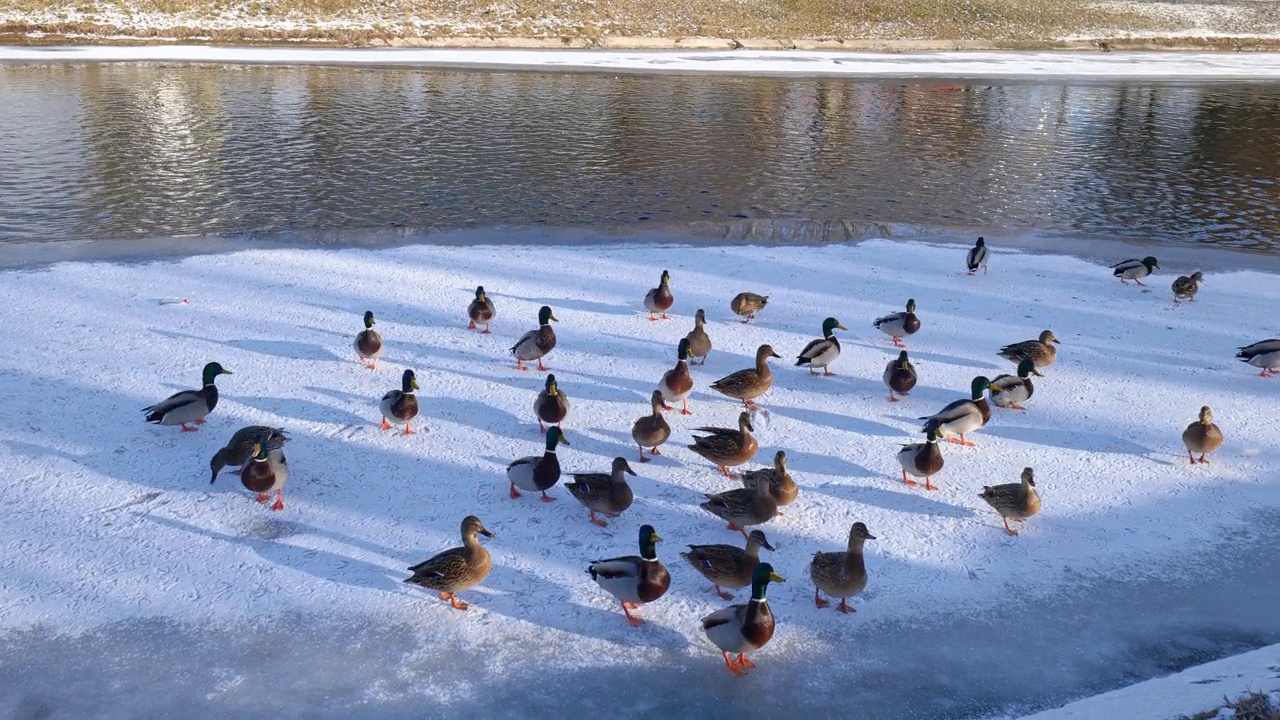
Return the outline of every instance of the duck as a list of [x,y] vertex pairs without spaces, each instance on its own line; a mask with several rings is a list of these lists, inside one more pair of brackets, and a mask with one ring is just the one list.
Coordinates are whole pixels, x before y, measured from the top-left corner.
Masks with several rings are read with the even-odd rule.
[[613,461],[610,473],[572,473],[573,482],[566,483],[565,487],[575,499],[588,509],[590,522],[600,527],[606,527],[609,523],[596,517],[597,512],[612,517],[616,517],[631,506],[634,498],[633,492],[625,479],[625,474],[636,475],[624,457],[616,457]]
[[937,442],[938,436],[936,428],[931,423],[926,429],[926,442],[920,443],[904,444],[896,456],[898,461],[902,468],[902,477],[905,485],[916,486],[916,482],[908,478],[908,474],[918,478],[924,477],[926,490],[934,490],[938,489],[931,484],[931,477],[942,470],[944,463],[943,457]]
[[556,335],[549,322],[558,322],[550,306],[542,306],[539,311],[539,329],[529,331],[522,335],[509,350],[517,357],[517,370],[526,370],[523,361],[538,359],[538,371],[548,371],[541,360],[556,347]]
[[357,334],[353,344],[361,364],[372,370],[376,369],[377,362],[384,349],[383,343],[380,334],[372,328],[375,323],[374,314],[370,311],[365,311],[363,320],[365,329]]
[[1022,472],[1020,482],[993,486],[985,486],[979,496],[1002,516],[1006,533],[1011,536],[1015,536],[1019,533],[1008,525],[1010,519],[1018,523],[1040,512],[1041,502],[1037,492],[1032,467],[1025,467]]
[[763,524],[771,520],[777,515],[778,505],[770,494],[767,481],[756,480],[750,487],[736,489],[714,494],[705,494],[707,500],[700,504],[703,509],[728,522],[728,529],[741,532],[745,540],[749,537],[745,529],[747,526]]
[[785,451],[779,450],[774,454],[773,467],[742,472],[741,480],[745,488],[751,488],[758,482],[764,483],[778,506],[784,506],[792,504],[798,496],[798,487],[786,468],[787,458]]
[[1137,284],[1142,285],[1141,278],[1146,277],[1159,267],[1157,259],[1151,255],[1141,259],[1129,259],[1112,266],[1114,276],[1119,278],[1123,284],[1127,284],[1127,280],[1134,280]]
[[894,396],[894,391],[906,397],[917,383],[918,378],[914,366],[910,363],[907,351],[903,350],[899,354],[896,360],[892,360],[886,366],[882,378],[884,383],[889,389],[889,402],[897,402],[901,399]]
[[379,408],[384,418],[380,428],[386,430],[391,429],[393,423],[397,425],[404,425],[404,435],[411,435],[417,433],[411,429],[411,423],[418,414],[419,406],[414,390],[420,389],[413,370],[406,369],[402,376],[402,389],[389,391],[382,397]]
[[1174,280],[1171,286],[1173,294],[1173,303],[1178,305],[1181,300],[1194,301],[1194,297],[1198,293],[1199,283],[1203,281],[1203,274],[1199,270],[1188,276],[1180,276]]
[[713,592],[726,600],[732,600],[734,595],[721,589],[721,586],[737,589],[749,585],[759,561],[759,552],[761,548],[774,551],[762,530],[755,529],[748,536],[745,549],[725,544],[701,545],[689,545],[689,551],[680,554],[694,569],[713,583]]
[[998,376],[990,382],[989,391],[991,401],[998,407],[1025,410],[1022,404],[1031,398],[1034,392],[1034,386],[1029,376],[1035,371],[1035,365],[1030,359],[1024,359],[1018,364],[1016,376],[1005,374]]
[[[745,653],[754,652],[767,644],[774,634],[776,623],[766,597],[768,583],[773,582],[785,582],[784,578],[776,573],[770,564],[762,563],[755,567],[752,577],[752,597],[748,603],[732,605],[709,614],[702,618],[703,631],[707,638],[721,650],[726,667],[735,676],[745,675],[747,668],[755,668],[755,664],[746,657]],[[737,658],[730,660],[730,653],[737,653]]]
[[556,452],[559,444],[570,445],[559,426],[551,426],[547,431],[545,441],[545,450],[542,456],[525,456],[512,461],[507,467],[507,474],[510,484],[510,499],[519,499],[522,495],[516,487],[532,492],[540,492],[542,502],[553,502],[556,498],[547,495],[546,491],[555,485],[560,479],[561,469]]
[[490,323],[496,316],[496,310],[493,302],[489,299],[483,286],[478,286],[475,291],[474,299],[470,303],[467,311],[469,319],[468,329],[476,329],[481,322],[485,325],[484,330],[479,334],[490,334]]
[[689,342],[687,338],[679,340],[677,361],[674,367],[663,375],[657,388],[667,402],[681,401],[683,406],[680,412],[684,415],[692,414],[687,405],[687,398],[694,386],[693,380],[688,368]]
[[256,500],[261,503],[270,499],[270,493],[276,493],[276,502],[270,507],[274,511],[284,510],[283,495],[283,488],[289,477],[289,470],[286,458],[281,449],[269,450],[262,442],[254,442],[251,460],[242,468],[240,473],[242,485],[251,492],[257,493]]
[[823,608],[829,605],[829,601],[821,597],[821,593],[840,598],[840,602],[836,609],[845,614],[856,611],[847,603],[847,599],[857,595],[865,589],[868,579],[863,553],[865,540],[876,540],[863,522],[854,522],[849,532],[847,548],[844,552],[816,552],[809,565],[810,575],[815,585],[815,607]]
[[694,329],[684,337],[689,343],[689,353],[691,357],[701,358],[700,362],[694,360],[692,364],[705,365],[707,357],[712,348],[711,340],[705,329],[705,310],[700,308],[695,312],[695,324]]
[[186,390],[175,393],[157,404],[142,409],[146,412],[145,421],[149,423],[169,426],[180,425],[182,432],[192,432],[198,430],[188,424],[205,425],[205,418],[216,408],[219,397],[214,378],[220,375],[233,373],[216,362],[208,362],[203,369],[203,387],[199,390]]
[[802,350],[797,359],[796,366],[805,366],[809,368],[811,375],[815,374],[814,369],[822,367],[824,375],[833,375],[829,369],[829,365],[839,356],[841,349],[840,344],[834,333],[834,329],[847,330],[845,326],[833,317],[828,317],[822,324],[822,338],[813,340]]
[[[926,432],[928,427],[934,427],[940,436],[960,445],[973,446],[974,444],[964,439],[964,435],[985,426],[990,419],[991,409],[983,393],[990,387],[990,382],[987,378],[980,376],[974,378],[971,384],[971,399],[963,399],[952,402],[934,415],[918,418],[925,421],[925,427],[921,429]],[[959,435],[959,440],[955,440],[951,436]]]
[[[1218,426],[1214,424],[1212,410],[1207,406],[1203,406],[1200,410],[1198,420],[1187,426],[1182,435],[1183,442],[1187,448],[1190,464],[1203,463],[1208,464],[1206,455],[1219,449],[1223,443],[1224,437]],[[1200,453],[1200,458],[1196,459],[1192,453]]]
[[661,275],[659,286],[648,291],[644,299],[644,305],[650,314],[649,321],[658,321],[657,313],[661,313],[661,319],[665,320],[670,319],[666,311],[672,307],[674,298],[669,286],[670,277],[668,271],[664,270]]
[[671,428],[661,414],[666,407],[661,390],[654,390],[651,396],[651,414],[642,416],[635,421],[632,427],[632,436],[639,449],[639,459],[641,463],[649,462],[649,458],[645,456],[645,446],[650,447],[649,452],[654,455],[661,454],[657,448],[671,437]]
[[1020,363],[1024,360],[1031,360],[1035,367],[1033,374],[1043,377],[1039,369],[1053,364],[1056,359],[1056,348],[1053,346],[1061,343],[1050,329],[1043,330],[1036,340],[1030,340],[1012,344],[1002,347],[996,354],[1014,363]]
[[554,374],[549,374],[546,379],[545,386],[536,398],[533,407],[535,414],[538,419],[540,432],[546,433],[546,428],[544,424],[555,425],[559,424],[566,418],[570,408],[569,401],[566,394],[559,390]]
[[712,383],[711,388],[729,397],[741,400],[745,408],[752,409],[756,408],[755,399],[769,390],[773,381],[772,374],[767,362],[768,358],[781,358],[769,344],[761,344],[756,352],[755,367],[737,371]]
[[987,264],[989,252],[983,237],[979,237],[974,246],[968,252],[966,258],[966,264],[968,271],[968,275],[974,275],[980,267],[986,275],[987,271]]
[[656,555],[655,543],[663,541],[652,526],[645,523],[639,530],[639,556],[626,556],[594,561],[588,566],[587,571],[598,586],[615,597],[619,601],[630,624],[637,627],[643,620],[630,614],[630,610],[638,608],[639,604],[654,602],[666,593],[670,585],[670,577],[668,571]]
[[754,429],[748,412],[739,413],[738,430],[716,427],[698,427],[695,432],[710,433],[704,436],[694,436],[694,443],[687,446],[692,451],[715,464],[726,477],[733,477],[728,468],[749,462],[755,455],[758,449],[758,442],[751,434]]
[[255,425],[242,428],[235,433],[225,446],[217,451],[210,460],[211,476],[211,484],[215,482],[218,475],[226,465],[231,465],[243,467],[255,454],[255,445],[260,443],[269,451],[281,449],[289,439],[281,428]]
[[920,329],[921,325],[919,318],[915,315],[916,305],[914,299],[909,299],[906,304],[905,311],[892,313],[876,319],[873,324],[877,329],[891,337],[896,347],[905,347],[901,340],[902,337],[912,335]]
[[745,318],[740,322],[747,323],[754,319],[757,314],[762,311],[769,301],[769,297],[750,292],[742,292],[735,296],[730,303],[731,310],[740,317]]
[[1280,339],[1273,338],[1257,342],[1250,345],[1238,348],[1237,358],[1248,364],[1261,369],[1260,376],[1265,377],[1272,375],[1280,375],[1280,345]]
[[456,595],[484,581],[490,572],[492,565],[490,554],[477,537],[481,535],[491,539],[495,537],[477,516],[469,515],[462,520],[461,527],[462,546],[446,550],[421,563],[408,568],[414,575],[402,581],[439,592],[440,600],[448,600],[454,609],[466,611],[470,605],[457,599]]

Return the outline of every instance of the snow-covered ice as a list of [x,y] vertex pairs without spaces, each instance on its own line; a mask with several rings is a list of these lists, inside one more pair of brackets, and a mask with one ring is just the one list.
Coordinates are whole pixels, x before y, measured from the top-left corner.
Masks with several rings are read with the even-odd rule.
[[[1280,295],[1275,275],[1248,270],[1209,272],[1196,302],[1174,308],[1167,285],[1187,269],[1171,263],[1141,287],[1120,285],[1101,264],[994,248],[989,275],[963,275],[963,246],[874,241],[821,247],[539,246],[252,250],[145,264],[71,263],[4,273],[0,327],[14,343],[0,361],[0,507],[0,714],[140,716],[207,708],[225,717],[264,713],[342,717],[375,707],[382,715],[523,717],[554,708],[648,718],[692,711],[763,716],[860,708],[859,717],[966,716],[1039,710],[1221,654],[1280,641],[1278,476],[1280,383],[1233,359],[1235,347],[1277,334],[1272,314]],[[780,627],[749,678],[730,678],[697,620],[723,603],[677,554],[686,544],[742,540],[697,506],[702,494],[734,486],[684,447],[694,426],[732,424],[740,406],[707,390],[710,381],[746,366],[762,341],[779,349],[774,388],[761,399],[759,467],[784,448],[801,489],[800,500],[764,528],[778,551],[767,557],[788,581],[769,590]],[[517,371],[507,350],[547,303],[556,310],[559,345],[546,360],[573,404],[559,458],[568,471],[605,471],[614,455],[636,456],[628,431],[701,306],[716,349],[695,375],[691,417],[668,414],[675,433],[660,459],[635,467],[635,506],[602,530],[559,485],[555,503],[507,499],[506,462],[542,450],[531,403],[545,376]],[[937,493],[903,486],[894,452],[919,436],[919,418],[966,394],[972,377],[1013,371],[994,351],[1050,327],[1063,344],[1025,413],[998,410],[970,448],[947,447]],[[281,513],[256,504],[231,472],[208,484],[208,458],[245,424],[285,427],[292,474]],[[456,543],[459,519],[469,513],[485,520],[495,567],[462,613],[402,581],[406,567]],[[654,524],[673,586],[634,629],[584,572],[588,560],[634,552],[639,524]],[[805,566],[814,551],[840,548],[853,520],[869,525],[869,586],[850,617],[815,608]],[[194,384],[209,359],[235,371],[218,379],[223,400],[198,433],[145,425],[140,408]],[[870,322],[914,297],[924,328],[906,341],[921,383],[905,402],[889,405],[879,374],[896,351]],[[985,484],[1014,482],[1023,466],[1034,466],[1045,509],[1012,538],[977,494]],[[416,370],[423,410],[416,437],[379,431],[378,397],[397,386],[404,367]],[[790,363],[829,314],[850,327],[833,377],[812,377]],[[1179,433],[1208,403],[1228,440],[1206,466],[1187,464]],[[365,310],[373,310],[388,348],[375,372],[361,369],[350,346]],[[675,320],[650,323],[640,301],[664,268],[671,271]],[[489,337],[463,329],[474,286],[485,285],[499,312]],[[727,301],[742,289],[770,295],[769,307],[749,326],[733,319]]]

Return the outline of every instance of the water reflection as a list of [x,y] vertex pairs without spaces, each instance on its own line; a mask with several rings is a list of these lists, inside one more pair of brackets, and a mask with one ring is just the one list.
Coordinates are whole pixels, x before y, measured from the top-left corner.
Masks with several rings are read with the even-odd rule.
[[1173,242],[1206,242],[1280,250],[1280,85],[1013,84],[1000,86],[710,77],[464,72],[350,67],[114,65],[0,66],[0,241],[311,230],[440,229],[510,225],[587,226],[765,218],[841,219],[980,228],[995,227]]

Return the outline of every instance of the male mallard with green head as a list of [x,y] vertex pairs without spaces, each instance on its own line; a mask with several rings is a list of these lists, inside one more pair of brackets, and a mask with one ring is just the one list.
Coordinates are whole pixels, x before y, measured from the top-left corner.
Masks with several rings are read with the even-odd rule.
[[1119,278],[1123,284],[1128,280],[1134,280],[1137,284],[1142,285],[1141,278],[1146,277],[1159,267],[1157,259],[1151,255],[1140,260],[1136,259],[1129,259],[1112,266],[1114,276]]
[[1032,468],[1027,467],[1023,469],[1020,483],[1003,484],[995,486],[985,486],[979,496],[1001,515],[1007,534],[1013,536],[1019,533],[1008,525],[1009,520],[1020,522],[1038,513],[1040,509],[1040,499],[1037,492]]
[[[1219,449],[1223,443],[1224,439],[1222,432],[1214,422],[1211,409],[1207,406],[1203,406],[1200,411],[1198,420],[1187,426],[1182,436],[1183,442],[1187,448],[1190,463],[1208,463],[1206,455]],[[1198,460],[1192,454],[1199,452],[1200,456]]]
[[546,379],[545,387],[538,395],[534,403],[534,412],[538,419],[540,432],[547,432],[544,424],[553,425],[559,424],[567,417],[570,407],[568,398],[558,387],[554,374],[549,374]]
[[775,453],[773,467],[769,468],[746,471],[741,474],[741,479],[744,487],[751,488],[756,482],[764,483],[770,495],[780,507],[792,504],[798,496],[798,487],[786,468],[787,458],[785,451],[779,450]]
[[695,312],[695,327],[685,338],[689,343],[688,349],[690,356],[702,359],[694,364],[705,365],[707,357],[712,348],[712,343],[705,329],[705,310],[700,308]]
[[893,344],[897,347],[905,347],[900,338],[911,335],[920,330],[921,322],[915,313],[916,305],[914,299],[908,299],[904,312],[895,312],[876,319],[873,324],[876,328],[892,338]]
[[886,366],[882,377],[883,381],[890,391],[889,402],[898,402],[899,398],[894,396],[895,391],[904,396],[908,395],[917,383],[917,374],[914,366],[910,363],[907,351],[902,350],[897,359],[889,362]]
[[1016,376],[1006,374],[998,376],[990,383],[989,390],[991,402],[999,407],[1026,410],[1024,406],[1020,404],[1030,399],[1034,392],[1034,386],[1029,376],[1035,371],[1034,363],[1028,359],[1024,359],[1019,363]]
[[669,319],[667,312],[673,305],[674,299],[669,286],[670,277],[668,271],[664,270],[661,276],[659,286],[648,291],[645,296],[644,301],[645,308],[650,314],[649,321],[657,321],[656,313],[661,313],[661,319]]
[[797,359],[796,365],[808,367],[811,375],[817,374],[813,371],[817,368],[823,369],[823,375],[833,375],[829,369],[829,365],[839,356],[841,348],[838,340],[834,334],[834,329],[848,330],[832,316],[823,321],[822,329],[823,337],[812,341],[802,350]]
[[566,483],[565,487],[582,505],[588,509],[590,522],[601,527],[607,527],[607,522],[596,517],[597,512],[612,517],[616,517],[631,506],[634,496],[625,478],[625,474],[636,475],[624,457],[618,457],[613,460],[610,473],[572,473],[573,482]]
[[750,292],[742,292],[735,296],[730,303],[731,310],[740,317],[744,318],[741,322],[746,323],[754,319],[756,314],[763,310],[768,303],[769,297]]
[[904,484],[915,486],[916,482],[907,478],[908,474],[918,478],[925,478],[925,488],[932,491],[938,489],[931,484],[931,477],[943,469],[944,461],[941,451],[937,443],[938,435],[935,426],[931,424],[926,429],[926,443],[903,444],[896,457],[902,468],[902,476]]
[[252,458],[242,469],[240,474],[242,485],[251,492],[257,493],[256,501],[261,502],[269,501],[271,492],[278,494],[276,501],[272,506],[272,510],[279,511],[284,509],[283,496],[283,488],[289,477],[289,471],[286,458],[280,449],[268,450],[267,446],[259,442],[254,444]]
[[1052,365],[1056,359],[1056,350],[1055,345],[1060,343],[1051,330],[1045,329],[1036,340],[1025,341],[1005,346],[999,350],[998,355],[1014,363],[1020,363],[1024,360],[1031,360],[1035,368],[1033,374],[1043,376],[1038,369]]
[[[756,651],[769,642],[775,630],[775,620],[768,603],[766,593],[769,582],[785,582],[784,578],[777,574],[769,563],[762,563],[755,567],[752,577],[752,598],[748,603],[733,605],[714,612],[701,619],[705,635],[721,650],[726,667],[735,676],[743,675],[748,667],[754,668],[755,664],[745,657],[745,653]],[[730,660],[729,653],[737,653],[737,658]]]
[[402,581],[440,592],[440,600],[448,600],[454,609],[467,610],[470,605],[457,599],[456,594],[469,589],[483,581],[491,571],[491,558],[489,553],[481,544],[477,536],[494,537],[477,516],[467,516],[461,523],[462,546],[453,548],[440,553],[423,562],[408,568],[414,575]]
[[770,494],[767,481],[757,479],[751,486],[714,494],[705,494],[707,500],[699,505],[705,510],[726,521],[729,529],[741,532],[744,538],[749,538],[745,528],[752,525],[760,525],[773,519],[777,514],[778,504]]
[[643,463],[650,461],[645,455],[645,446],[651,447],[650,453],[656,455],[660,454],[658,446],[666,442],[671,436],[671,428],[661,414],[666,407],[661,390],[654,390],[651,396],[651,414],[645,415],[636,420],[632,428],[632,436],[639,448],[639,461]]
[[372,328],[375,323],[374,314],[370,311],[365,311],[363,320],[365,329],[357,334],[353,344],[358,356],[358,360],[370,370],[376,369],[377,361],[384,348],[382,340],[379,333]]
[[468,306],[469,329],[476,329],[479,324],[483,323],[485,327],[481,334],[490,334],[489,324],[496,315],[496,310],[494,304],[488,297],[482,285],[476,288],[474,298]]
[[694,383],[688,368],[689,342],[687,338],[681,340],[678,345],[678,359],[674,367],[663,375],[657,388],[667,402],[681,401],[683,405],[681,414],[687,415],[691,414],[687,406],[687,398],[693,388]]
[[830,602],[820,596],[820,591],[841,600],[836,610],[845,613],[855,612],[854,608],[847,604],[847,599],[857,595],[865,589],[868,579],[863,554],[864,542],[869,539],[875,539],[863,522],[854,522],[850,529],[846,552],[816,552],[809,566],[810,575],[815,585],[814,603],[819,608],[826,607]]
[[727,468],[750,462],[758,449],[758,442],[752,435],[753,428],[749,413],[745,411],[739,415],[738,430],[718,427],[698,427],[695,432],[709,433],[705,436],[694,436],[694,444],[686,446],[694,452],[715,464],[726,477],[734,477]]
[[181,425],[181,432],[192,432],[198,428],[188,427],[188,423],[205,424],[205,418],[216,407],[219,397],[215,379],[220,374],[233,374],[216,362],[209,362],[203,369],[203,387],[199,390],[187,390],[176,393],[157,404],[144,408],[146,422],[161,425]]
[[970,276],[974,275],[981,266],[985,275],[987,272],[988,250],[983,237],[979,237],[976,242],[973,248],[968,251],[966,258],[966,265]]
[[510,484],[510,499],[516,499],[522,496],[517,487],[532,492],[540,492],[542,502],[553,502],[555,498],[548,496],[545,492],[560,480],[561,470],[556,452],[559,444],[570,444],[558,426],[551,426],[546,432],[545,449],[543,456],[527,456],[516,459],[507,466],[507,474]]
[[1272,375],[1280,375],[1280,345],[1280,339],[1273,338],[1238,348],[1240,352],[1236,355],[1241,361],[1261,369],[1260,376],[1265,377]]
[[406,369],[402,376],[402,389],[389,391],[382,397],[379,407],[384,420],[380,428],[384,430],[391,429],[392,424],[404,426],[404,435],[411,435],[417,433],[411,429],[410,424],[419,412],[419,406],[415,391],[419,389],[414,372]]
[[556,345],[556,336],[549,323],[553,321],[558,322],[549,306],[542,306],[539,311],[539,329],[525,332],[509,350],[517,357],[517,370],[526,370],[523,361],[538,359],[538,369],[542,371],[548,370],[542,363],[542,358],[552,351]]
[[1179,276],[1172,284],[1173,299],[1174,304],[1178,304],[1182,300],[1193,301],[1195,296],[1198,292],[1199,283],[1203,281],[1203,275],[1199,270],[1188,276]]
[[744,406],[749,409],[755,409],[754,399],[768,391],[772,384],[772,374],[768,364],[768,358],[781,358],[768,343],[758,347],[755,359],[755,367],[740,370],[712,383],[711,388],[729,397],[741,400]]
[[669,588],[670,578],[668,571],[656,556],[655,543],[662,541],[652,526],[648,524],[641,526],[639,533],[640,556],[626,556],[591,562],[587,570],[596,584],[619,600],[629,622],[634,626],[642,624],[642,619],[630,615],[630,610],[638,608],[639,604],[652,602],[663,596]]
[[215,481],[218,474],[228,465],[239,466],[242,471],[244,466],[257,452],[255,446],[259,443],[269,451],[280,450],[289,439],[282,429],[256,425],[243,428],[234,433],[226,446],[218,450],[210,460],[211,476],[211,484]]
[[[927,431],[930,426],[936,428],[938,435],[960,445],[972,446],[975,444],[965,440],[964,436],[984,426],[989,422],[991,414],[990,407],[984,395],[991,383],[987,378],[980,376],[974,378],[971,384],[971,398],[954,401],[934,415],[918,418],[926,422],[921,431]],[[960,436],[957,441],[950,436]]]
[[733,595],[721,589],[721,586],[732,588],[741,588],[750,584],[756,567],[759,563],[759,550],[763,548],[773,552],[774,548],[770,545],[763,531],[757,529],[751,531],[747,538],[745,550],[731,545],[722,544],[706,545],[689,545],[690,550],[681,554],[697,571],[713,583],[713,591],[725,600],[733,600]]

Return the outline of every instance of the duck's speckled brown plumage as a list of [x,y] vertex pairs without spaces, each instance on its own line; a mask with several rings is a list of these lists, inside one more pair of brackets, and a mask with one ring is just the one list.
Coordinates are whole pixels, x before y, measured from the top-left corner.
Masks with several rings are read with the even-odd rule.
[[753,429],[749,413],[744,411],[739,416],[738,430],[733,429],[709,426],[698,428],[694,431],[708,433],[706,436],[694,436],[694,444],[687,446],[692,451],[717,465],[726,476],[730,475],[727,469],[750,461],[755,455],[758,449],[758,443],[751,433]]
[[1033,469],[1027,466],[1022,472],[1020,483],[1005,484],[994,486],[985,486],[979,496],[1003,517],[1006,532],[1010,535],[1018,535],[1017,531],[1009,527],[1008,520],[1022,521],[1037,514],[1040,509],[1040,499],[1036,490]]
[[665,406],[661,390],[654,390],[651,396],[651,414],[645,415],[636,420],[632,428],[632,438],[638,445],[640,454],[639,462],[648,462],[649,458],[644,456],[645,447],[649,447],[652,454],[659,454],[658,446],[666,442],[671,437],[671,428],[662,415]]
[[769,297],[750,292],[742,292],[735,296],[731,301],[730,306],[732,311],[737,315],[744,318],[743,322],[749,321],[767,305]]
[[707,500],[699,505],[704,509],[729,523],[730,529],[740,530],[744,537],[748,537],[745,528],[752,525],[760,525],[773,519],[777,514],[778,504],[768,492],[767,482],[755,482],[752,487],[731,490],[714,494],[706,494]]
[[685,338],[689,343],[688,350],[691,357],[702,359],[694,364],[704,365],[712,347],[711,339],[705,330],[705,310],[700,308],[695,313],[695,328],[687,334]]
[[[1198,420],[1187,426],[1182,436],[1183,441],[1188,450],[1191,464],[1208,462],[1206,455],[1219,449],[1223,443],[1224,439],[1222,432],[1213,421],[1212,411],[1207,405],[1201,408]],[[1192,453],[1199,453],[1201,457],[1197,460]]]
[[564,485],[571,495],[590,511],[590,522],[602,527],[607,526],[606,522],[595,517],[596,512],[615,517],[626,510],[632,505],[634,497],[633,492],[625,478],[626,474],[636,475],[625,459],[617,456],[613,461],[610,473],[572,473],[573,481]]
[[867,584],[868,578],[863,555],[864,540],[874,539],[863,522],[854,522],[850,530],[846,552],[819,552],[814,555],[809,567],[810,574],[815,586],[815,604],[819,607],[824,607],[828,602],[820,598],[818,591],[842,599],[838,609],[843,612],[853,612],[853,608],[846,603],[847,599],[861,593]]
[[1188,276],[1181,276],[1174,280],[1171,286],[1174,297],[1174,302],[1177,303],[1183,300],[1193,301],[1195,296],[1198,292],[1199,283],[1203,281],[1203,275],[1199,270]]
[[786,467],[787,458],[784,451],[780,450],[775,453],[773,467],[743,472],[741,477],[744,487],[753,487],[757,482],[765,484],[769,493],[780,507],[792,504],[798,496],[798,487]]
[[403,581],[441,592],[441,599],[448,599],[456,609],[466,610],[468,605],[457,600],[456,593],[467,590],[483,581],[491,571],[491,556],[479,541],[478,534],[491,538],[495,537],[476,516],[467,516],[461,523],[462,546],[444,551],[423,562],[408,568],[414,575]]
[[732,588],[741,588],[750,584],[755,570],[759,563],[759,551],[762,547],[771,551],[774,550],[762,530],[752,530],[748,536],[745,549],[725,544],[703,545],[689,545],[690,550],[680,555],[701,574],[713,583],[714,591],[726,600],[732,599],[733,595],[720,589],[721,586]]
[[217,475],[228,465],[243,467],[253,455],[255,444],[262,443],[269,451],[281,449],[289,439],[280,428],[254,425],[242,428],[235,433],[225,446],[217,451],[210,460],[211,476],[211,484],[216,481]]
[[1043,368],[1053,364],[1056,359],[1056,349],[1054,345],[1060,343],[1050,330],[1044,330],[1037,340],[1024,341],[1006,346],[1000,349],[998,355],[1015,363],[1020,363],[1023,359],[1031,360],[1037,368]]
[[740,370],[712,383],[711,388],[729,397],[742,400],[745,406],[751,407],[751,401],[768,391],[773,381],[771,370],[768,365],[768,359],[780,357],[769,344],[763,344],[757,350],[754,368]]

